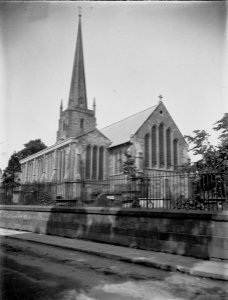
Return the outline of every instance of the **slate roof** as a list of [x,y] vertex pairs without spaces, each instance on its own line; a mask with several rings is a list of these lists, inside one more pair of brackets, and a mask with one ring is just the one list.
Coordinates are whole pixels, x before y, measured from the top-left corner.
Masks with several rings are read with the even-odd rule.
[[100,130],[106,137],[112,141],[111,147],[113,147],[127,142],[130,141],[131,136],[135,134],[137,131],[149,117],[152,113],[157,107],[159,105],[154,106],[133,115],[120,121],[110,125]]

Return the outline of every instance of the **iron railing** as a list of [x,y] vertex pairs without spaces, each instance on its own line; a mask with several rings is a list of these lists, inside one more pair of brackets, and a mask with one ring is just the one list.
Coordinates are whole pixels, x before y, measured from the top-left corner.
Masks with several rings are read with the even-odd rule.
[[160,172],[160,174],[153,172],[148,172],[146,174],[132,178],[124,174],[113,176],[106,180],[98,181],[86,181],[82,180],[73,182],[55,183],[52,182],[48,183],[25,184],[16,189],[9,195],[8,190],[4,196],[4,202],[5,204],[44,205],[73,205],[131,207],[157,209],[182,209],[187,210],[191,209],[198,210],[227,210],[227,202],[228,182],[226,177],[220,174],[210,173],[211,174],[201,173],[186,173]]

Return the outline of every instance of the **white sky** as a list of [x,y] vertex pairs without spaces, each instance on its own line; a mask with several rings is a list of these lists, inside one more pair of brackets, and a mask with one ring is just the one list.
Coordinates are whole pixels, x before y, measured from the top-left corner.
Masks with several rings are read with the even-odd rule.
[[78,6],[82,6],[82,26],[87,92],[89,108],[92,108],[92,100],[95,96],[97,103],[97,120],[99,129],[158,103],[158,95],[162,93],[164,103],[183,135],[189,134],[196,129],[203,129],[210,131],[214,123],[228,111],[226,78],[225,74],[226,6],[225,2],[113,2],[26,2],[0,3],[0,65],[1,128],[0,141],[0,168],[5,168],[11,153],[22,149],[24,144],[33,139],[39,138],[48,146],[55,143],[58,124],[60,100],[63,99],[65,109],[67,105],[78,24]]

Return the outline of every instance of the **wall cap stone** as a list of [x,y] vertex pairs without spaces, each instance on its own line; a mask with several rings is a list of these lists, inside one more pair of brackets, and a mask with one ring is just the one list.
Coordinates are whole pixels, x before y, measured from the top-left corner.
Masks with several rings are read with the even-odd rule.
[[57,213],[74,213],[85,214],[83,213],[92,214],[106,215],[127,216],[135,217],[156,218],[165,218],[188,219],[192,219],[218,221],[228,221],[228,211],[217,212],[199,211],[172,210],[156,209],[151,209],[125,208],[117,208],[95,207],[58,207],[48,206],[22,205],[0,205],[0,210],[17,211],[35,211]]

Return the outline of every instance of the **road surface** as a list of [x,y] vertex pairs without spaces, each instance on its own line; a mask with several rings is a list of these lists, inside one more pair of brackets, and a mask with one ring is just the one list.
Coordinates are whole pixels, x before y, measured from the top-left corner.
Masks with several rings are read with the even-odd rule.
[[8,239],[2,237],[0,254],[1,262],[1,286],[2,300],[94,300],[172,300],[188,299],[201,300],[207,300],[228,299],[228,284],[224,281],[219,281],[195,277],[176,272],[168,272],[157,269],[100,257],[83,253],[18,240]]

